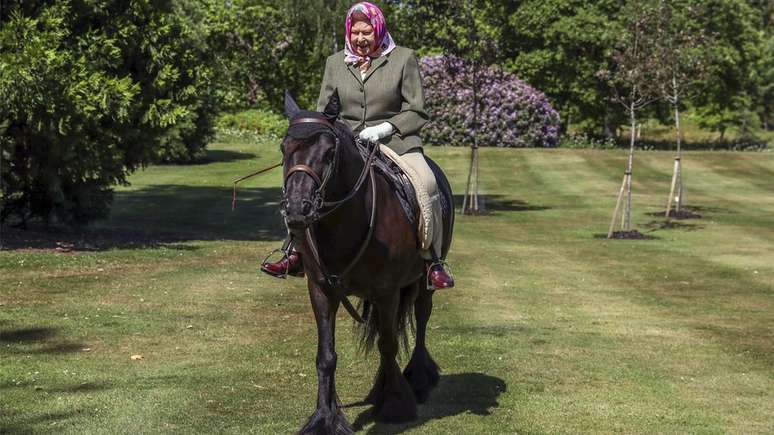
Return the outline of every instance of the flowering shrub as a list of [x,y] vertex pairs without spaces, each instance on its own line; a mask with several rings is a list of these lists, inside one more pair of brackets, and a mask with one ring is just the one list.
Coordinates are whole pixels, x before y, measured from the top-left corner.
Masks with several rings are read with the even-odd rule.
[[[480,67],[478,76],[480,108],[479,112],[478,145],[483,146],[514,147],[552,147],[558,144],[560,118],[543,93],[529,86],[512,75],[490,67]],[[473,128],[474,116],[471,66],[462,59],[443,56],[428,56],[419,60],[425,91],[425,103],[431,115],[431,121],[422,130],[423,139],[427,144],[442,145],[471,145],[473,141]]]

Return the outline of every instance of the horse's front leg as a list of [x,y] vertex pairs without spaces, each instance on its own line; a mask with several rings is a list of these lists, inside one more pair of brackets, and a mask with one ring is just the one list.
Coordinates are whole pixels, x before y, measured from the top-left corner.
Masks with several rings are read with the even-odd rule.
[[310,296],[318,331],[318,342],[316,362],[318,378],[318,386],[317,407],[314,413],[300,431],[299,434],[350,434],[354,433],[345,416],[340,409],[335,387],[335,373],[337,358],[335,350],[335,319],[338,303],[330,301],[323,291],[322,287],[310,277],[308,284]]
[[417,403],[411,387],[401,372],[396,360],[399,348],[397,324],[400,292],[396,291],[386,292],[387,296],[380,299],[376,306],[378,313],[378,346],[380,354],[380,367],[373,387],[366,400],[374,405],[374,418],[379,421],[396,423],[414,420],[417,416]]

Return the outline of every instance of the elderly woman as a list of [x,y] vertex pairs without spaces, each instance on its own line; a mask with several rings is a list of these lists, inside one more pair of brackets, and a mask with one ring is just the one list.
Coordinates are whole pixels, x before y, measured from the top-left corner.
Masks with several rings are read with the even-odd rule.
[[[405,170],[412,172],[409,177],[414,180],[422,216],[419,233],[421,253],[428,262],[430,286],[437,289],[453,287],[454,283],[437,257],[442,245],[442,225],[440,198],[434,174],[424,159],[419,131],[429,119],[424,107],[424,98],[417,60],[413,50],[396,45],[387,30],[383,12],[375,5],[368,2],[361,2],[352,6],[347,13],[345,25],[345,49],[327,58],[317,109],[321,112],[336,88],[341,101],[341,120],[347,123],[360,138],[385,144],[400,159]],[[298,252],[293,251],[277,263],[263,263],[262,270],[274,276],[281,276],[287,273],[298,276],[301,272],[301,259]]]

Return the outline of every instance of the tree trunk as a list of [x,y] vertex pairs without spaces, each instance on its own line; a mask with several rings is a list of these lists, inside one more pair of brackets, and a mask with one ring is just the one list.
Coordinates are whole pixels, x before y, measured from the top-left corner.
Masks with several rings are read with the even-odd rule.
[[[680,212],[684,198],[683,192],[682,165],[682,153],[681,144],[682,136],[680,120],[679,102],[677,93],[675,93],[675,119],[677,135],[677,150],[675,174],[677,181],[676,212]],[[672,83],[676,86],[675,82]]]
[[633,160],[636,138],[636,134],[635,130],[636,124],[635,107],[634,103],[630,103],[629,111],[630,113],[630,123],[631,127],[630,132],[630,150],[628,160],[627,169],[625,174],[626,180],[626,204],[624,209],[623,222],[623,231],[629,231],[631,226],[632,193],[632,176]]
[[675,212],[679,212],[682,201],[681,155],[681,141],[682,137],[679,106],[679,94],[677,88],[676,78],[673,75],[672,82],[672,88],[674,93],[671,98],[674,110],[674,115],[676,134],[676,154],[671,185],[665,213],[665,217],[669,220],[673,201],[676,202]]
[[472,89],[473,101],[473,143],[471,147],[471,158],[465,196],[462,210],[463,214],[479,214],[478,188],[479,184],[479,174],[478,170],[479,166],[478,159],[478,121],[479,117],[478,84],[478,65],[474,62],[473,71]]

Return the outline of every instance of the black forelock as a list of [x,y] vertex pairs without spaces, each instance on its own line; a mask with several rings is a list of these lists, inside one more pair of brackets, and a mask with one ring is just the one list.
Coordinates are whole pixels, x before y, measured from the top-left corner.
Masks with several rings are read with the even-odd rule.
[[[332,129],[323,124],[311,122],[307,123],[301,123],[292,125],[288,128],[287,135],[295,139],[307,139],[319,134],[326,132],[331,132]],[[306,110],[302,110],[290,119],[291,124],[295,119],[304,118],[314,118],[328,121],[322,113]]]

